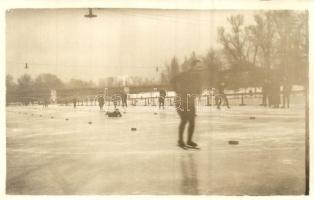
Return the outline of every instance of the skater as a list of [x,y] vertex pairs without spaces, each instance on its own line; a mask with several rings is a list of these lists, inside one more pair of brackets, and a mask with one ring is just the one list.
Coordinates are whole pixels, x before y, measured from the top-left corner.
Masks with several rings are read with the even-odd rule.
[[127,109],[127,94],[124,90],[124,92],[122,92],[121,97],[122,102],[122,106],[123,108],[126,107]]
[[274,79],[271,81],[270,88],[270,104],[269,106],[273,108],[279,108],[280,102],[280,83],[279,85],[278,80]]
[[117,108],[117,104],[119,100],[120,96],[116,94],[115,93],[112,97],[113,104],[115,109]]
[[263,83],[262,90],[262,102],[261,106],[265,106],[263,107],[267,106],[267,102],[269,104],[270,101],[269,100],[270,87],[269,80],[267,79],[265,79]]
[[104,98],[102,95],[98,97],[98,102],[100,109],[101,112],[103,110],[104,102]]
[[283,103],[282,108],[285,108],[287,106],[288,109],[290,106],[290,95],[292,88],[292,86],[287,78],[285,77],[283,85],[282,94]]
[[[187,148],[187,146],[196,148],[198,144],[193,141],[193,137],[195,125],[195,120],[196,112],[194,99],[196,94],[200,93],[200,86],[199,77],[191,70],[181,73],[172,79],[172,84],[176,93],[175,104],[177,112],[180,118],[179,130],[178,139],[178,146],[182,148]],[[184,131],[186,124],[189,124],[188,129],[188,136],[186,145],[183,138]]]
[[164,106],[166,95],[166,91],[162,89],[159,91],[159,109],[162,107],[164,110]]
[[77,98],[75,96],[72,100],[74,110],[76,108],[77,100]]
[[220,106],[221,104],[223,100],[228,109],[230,109],[229,103],[227,98],[224,92],[225,87],[225,83],[224,82],[220,82],[218,85],[217,90],[218,88],[218,93],[216,102],[217,108],[218,109],[220,109]]
[[44,98],[43,107],[46,107],[47,109],[49,102],[47,98],[46,98]]

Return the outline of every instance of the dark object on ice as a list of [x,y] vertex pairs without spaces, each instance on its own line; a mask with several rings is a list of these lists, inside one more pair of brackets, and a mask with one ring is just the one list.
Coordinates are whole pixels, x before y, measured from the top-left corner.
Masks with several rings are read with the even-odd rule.
[[51,116],[50,118],[53,119],[55,117]]
[[106,115],[109,117],[122,117],[122,115],[119,110],[120,109],[115,109],[115,111],[111,112],[106,112]]
[[65,118],[66,121],[70,119],[66,118]]
[[42,115],[38,115],[41,117],[42,117]]
[[90,122],[89,120],[88,124],[92,124],[91,120]]
[[154,115],[158,115],[159,114],[155,112]]
[[256,117],[252,116],[250,117],[248,118],[253,120],[254,119],[256,119]]
[[134,128],[131,128],[131,131],[136,131],[138,129]]
[[239,141],[230,140],[228,143],[232,145],[236,145],[239,144]]

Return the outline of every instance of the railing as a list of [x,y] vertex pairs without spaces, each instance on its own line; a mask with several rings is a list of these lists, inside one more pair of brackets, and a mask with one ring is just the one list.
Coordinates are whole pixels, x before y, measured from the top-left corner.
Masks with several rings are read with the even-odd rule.
[[[238,105],[242,106],[249,105],[256,105],[262,103],[262,92],[255,92],[249,93],[229,93],[225,94],[227,97],[230,105]],[[159,96],[151,96],[149,97],[128,97],[127,102],[128,106],[159,106]],[[217,104],[215,100],[215,95],[210,94],[208,95],[195,95],[196,99],[195,98],[196,106],[209,106]],[[82,96],[76,97],[77,102],[76,105],[79,106],[98,106],[97,95],[90,95],[86,96]],[[58,97],[56,104],[66,106],[73,106],[73,97],[69,97]],[[165,96],[165,106],[174,106],[175,96]],[[31,104],[43,104],[44,99],[38,99],[31,97],[24,97],[21,99],[32,99]],[[113,106],[113,98],[108,95],[105,99],[105,106]],[[304,90],[291,91],[291,96],[296,95],[304,95]],[[116,102],[118,106],[122,106],[121,97]],[[20,102],[14,102],[18,104]]]
[[[258,105],[262,103],[262,92],[254,92],[252,93],[234,93],[224,94],[227,96],[230,105],[238,105],[242,106],[249,105]],[[150,97],[132,97],[127,99],[128,106],[159,106],[159,96],[152,96]],[[215,97],[217,96],[209,94],[211,95],[195,95],[196,99],[195,100],[197,106],[210,106],[216,104]],[[77,106],[98,106],[97,98],[86,98],[80,97],[77,102]],[[165,106],[174,106],[175,96],[165,96]],[[105,106],[113,106],[113,99],[108,96],[105,100]],[[299,95],[297,96],[304,95],[304,91],[300,90],[291,92],[291,96]],[[118,107],[122,105],[121,100],[116,101]],[[72,105],[72,101],[65,103],[61,103],[63,105]],[[59,103],[60,104],[60,100]]]

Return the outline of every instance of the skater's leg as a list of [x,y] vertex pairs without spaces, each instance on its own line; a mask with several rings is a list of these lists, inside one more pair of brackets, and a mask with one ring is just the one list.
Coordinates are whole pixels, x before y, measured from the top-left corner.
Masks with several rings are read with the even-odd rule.
[[186,143],[191,144],[194,132],[195,124],[195,119],[194,117],[189,120],[188,135],[188,142]]
[[181,116],[181,121],[179,127],[179,138],[178,142],[181,143],[183,143],[183,135],[186,123],[187,123],[187,120],[182,117]]

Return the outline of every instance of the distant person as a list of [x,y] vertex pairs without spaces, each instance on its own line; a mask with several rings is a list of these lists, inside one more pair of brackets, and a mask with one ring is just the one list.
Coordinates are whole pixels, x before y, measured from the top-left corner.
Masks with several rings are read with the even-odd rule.
[[274,89],[272,81],[269,81],[268,96],[268,107],[274,107],[275,103],[274,104],[275,100],[274,101],[275,97],[274,99],[275,96],[274,93]]
[[250,88],[249,92],[249,96],[252,97],[253,96],[253,92]]
[[263,81],[262,92],[262,102],[261,106],[267,106],[268,103],[269,105],[270,99],[269,101],[270,89],[270,83],[268,79],[266,79]]
[[42,99],[42,102],[41,102],[43,106],[44,109],[45,107],[45,99]]
[[292,86],[288,79],[286,78],[285,78],[283,83],[283,87],[282,94],[283,98],[281,99],[283,99],[283,103],[282,108],[285,108],[287,106],[288,109],[290,106],[290,96],[292,88]]
[[124,90],[124,92],[122,92],[121,97],[122,103],[122,107],[126,107],[127,109],[127,94]]
[[104,101],[104,97],[102,95],[98,97],[98,103],[101,111],[102,109],[103,111]]
[[43,105],[43,107],[48,107],[48,105],[49,103],[47,98],[44,98]]
[[77,102],[77,98],[75,96],[72,100],[74,110],[76,108]]
[[117,105],[120,97],[118,94],[114,94],[112,97],[112,101],[115,109],[116,107],[117,109]]
[[270,84],[270,101],[269,106],[273,108],[279,108],[280,102],[280,85],[278,79],[273,79]]
[[220,106],[223,101],[224,103],[227,107],[229,110],[230,108],[229,103],[227,97],[224,92],[225,88],[225,84],[224,82],[220,82],[218,85],[217,90],[218,88],[218,96],[219,100],[217,102],[217,109],[220,109]]
[[[176,93],[175,104],[177,112],[179,115],[181,120],[179,125],[179,129],[178,146],[182,148],[188,147],[186,145],[193,147],[199,146],[193,141],[193,137],[195,126],[195,118],[196,114],[195,103],[195,98],[193,94],[201,92],[199,91],[200,85],[198,76],[193,75],[192,70],[185,72],[181,73],[172,79],[172,84]],[[188,132],[187,143],[185,144],[183,137],[185,127],[187,123],[189,124],[188,128]]]
[[162,89],[159,91],[159,110],[162,106],[163,110],[165,107],[164,107],[166,95],[166,91]]

